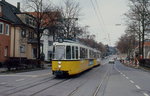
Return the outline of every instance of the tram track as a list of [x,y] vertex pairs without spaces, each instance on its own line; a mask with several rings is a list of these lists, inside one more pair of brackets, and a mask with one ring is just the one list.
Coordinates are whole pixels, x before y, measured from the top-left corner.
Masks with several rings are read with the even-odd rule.
[[[53,75],[52,77],[48,78],[50,77],[43,79],[41,79],[37,81],[32,82],[25,84],[15,87],[9,88],[11,89],[7,89],[5,90],[0,92],[1,93],[3,93],[14,90],[18,88],[28,86],[35,83],[39,83],[43,81],[43,82],[51,79],[55,77]],[[8,86],[6,84],[2,86]],[[24,82],[26,82],[25,80]],[[31,81],[32,81],[32,80],[31,79]]]
[[[53,76],[49,78],[44,79],[46,80],[41,81],[37,81],[26,84],[16,87],[15,87],[11,89],[10,89],[0,92],[0,94],[3,94],[5,96],[9,96],[13,94],[17,93],[30,88],[37,86],[50,81],[51,81],[52,79],[53,81],[55,76]],[[14,92],[14,90],[15,90],[15,91]]]
[[95,91],[92,96],[98,96],[98,94],[101,90],[102,91],[100,96],[104,96],[104,94],[106,87],[107,84],[110,76],[110,72],[112,70],[112,66],[110,71],[109,68],[108,70],[104,76],[102,80],[98,85],[95,90]]
[[[96,88],[95,87],[95,91],[94,91],[92,96],[97,96],[98,93],[101,89],[103,92],[104,95],[104,93],[106,86],[107,83],[109,79],[110,72],[110,68],[108,69],[106,70],[108,70],[103,77],[103,78]],[[88,79],[85,81],[81,84],[79,84],[81,85],[77,87],[70,93],[68,93],[70,94],[66,96],[74,96],[79,90],[82,86],[85,86],[83,85],[87,83],[89,79]],[[100,69],[98,69],[94,72],[96,72]],[[87,77],[90,78],[90,77],[91,76]],[[103,86],[103,90],[102,88]],[[103,95],[102,95],[102,96],[103,96]]]
[[[19,96],[23,94],[19,92],[22,92],[30,89],[32,90],[32,88],[36,87],[45,83],[47,83],[49,82],[52,81],[52,80],[55,81],[56,79],[55,78],[52,78],[52,79],[43,82],[41,82],[37,84],[34,84],[25,88],[22,88],[23,89],[17,90],[17,91],[13,91],[13,92],[8,93],[8,94],[6,93],[6,94],[4,94],[4,96]],[[27,96],[34,96],[37,95],[37,94],[42,92],[52,87],[53,87],[66,81],[71,79],[65,79],[57,82],[59,82],[54,83],[46,87],[40,89],[40,90],[37,91],[32,93],[30,95]],[[16,94],[18,94],[16,95]],[[19,94],[18,93],[19,93]],[[24,95],[24,94],[23,95]]]
[[[89,78],[84,81],[82,82],[84,83],[82,83],[78,86],[71,92],[66,96],[73,96],[78,92],[80,88],[86,84],[91,77],[91,75],[90,75],[87,77]],[[92,73],[97,73],[99,71],[99,67],[98,69],[97,69]],[[107,72],[106,71],[106,73],[107,73]],[[93,94],[93,96],[94,96],[94,95]],[[95,96],[96,96],[96,95],[95,94]]]
[[63,80],[54,84],[52,84],[52,85],[42,89],[30,95],[31,96],[33,96],[37,95],[37,94],[42,92],[48,89],[53,87],[66,81],[70,80],[71,79],[66,79],[64,80]]

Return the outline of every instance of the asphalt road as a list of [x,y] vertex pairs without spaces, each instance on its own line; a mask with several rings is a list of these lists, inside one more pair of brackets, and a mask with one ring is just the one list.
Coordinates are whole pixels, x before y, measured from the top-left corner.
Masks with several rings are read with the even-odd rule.
[[139,69],[130,68],[121,64],[119,61],[116,61],[115,64],[110,64],[108,63],[108,59],[104,59],[106,60],[103,60],[103,64],[100,66],[87,71],[79,75],[71,77],[65,78],[56,78],[52,75],[51,70],[50,68],[44,70],[40,70],[36,71],[19,73],[13,74],[0,74],[0,96],[150,96],[150,72]]

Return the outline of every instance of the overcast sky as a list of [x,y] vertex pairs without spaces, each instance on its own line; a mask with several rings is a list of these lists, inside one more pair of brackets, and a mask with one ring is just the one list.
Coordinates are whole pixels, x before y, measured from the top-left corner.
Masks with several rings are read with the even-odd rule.
[[[83,14],[78,21],[79,25],[85,26],[89,26],[88,29],[89,30],[91,34],[95,34],[96,36],[96,41],[101,42],[105,44],[108,44],[114,46],[119,37],[123,34],[124,34],[125,26],[125,19],[124,21],[125,16],[123,15],[128,9],[128,0],[75,0],[79,2],[80,2],[81,10],[81,14]],[[5,0],[8,2],[16,6],[17,2],[21,2],[23,0]],[[64,0],[50,0],[53,1],[57,6],[58,2],[62,2]],[[116,26],[116,24],[121,24],[120,26]],[[95,10],[96,8],[96,12]],[[99,20],[98,18],[99,16]]]

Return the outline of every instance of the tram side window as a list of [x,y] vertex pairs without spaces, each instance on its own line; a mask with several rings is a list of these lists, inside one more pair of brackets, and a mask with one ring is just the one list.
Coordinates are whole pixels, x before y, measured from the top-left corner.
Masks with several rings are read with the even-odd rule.
[[72,46],[72,59],[75,59],[75,53],[74,46]]
[[82,59],[84,56],[83,52],[84,54],[83,49],[83,48],[80,48],[80,58]]
[[93,52],[94,51],[90,50],[90,57],[92,60],[93,56]]
[[53,53],[52,56],[54,60],[55,58],[54,59],[55,56],[55,46],[53,46]]
[[88,50],[86,48],[85,51],[85,58],[88,58],[88,53],[87,55]]
[[86,49],[84,48],[80,48],[80,58],[82,59],[86,58]]
[[78,59],[78,47],[76,47],[76,59]]
[[71,59],[71,47],[70,46],[66,46],[66,59]]

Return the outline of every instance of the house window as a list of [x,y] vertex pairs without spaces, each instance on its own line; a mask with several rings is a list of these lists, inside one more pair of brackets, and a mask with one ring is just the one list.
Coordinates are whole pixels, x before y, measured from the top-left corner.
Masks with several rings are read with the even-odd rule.
[[5,34],[9,35],[9,26],[10,25],[6,24],[6,33]]
[[51,46],[53,45],[53,42],[52,41],[48,41],[48,45]]
[[2,12],[2,6],[0,4],[0,12]]
[[28,33],[28,38],[30,39],[34,38],[34,32],[30,31]]
[[32,51],[32,57],[35,58],[37,57],[37,48],[33,48]]
[[25,45],[21,45],[20,48],[20,53],[25,53]]
[[6,46],[4,50],[4,56],[8,56],[8,46]]
[[3,34],[4,28],[4,24],[0,22],[0,34]]
[[26,36],[26,30],[24,28],[21,32],[21,35],[24,39]]

